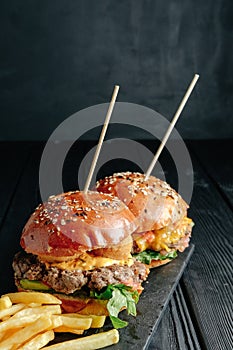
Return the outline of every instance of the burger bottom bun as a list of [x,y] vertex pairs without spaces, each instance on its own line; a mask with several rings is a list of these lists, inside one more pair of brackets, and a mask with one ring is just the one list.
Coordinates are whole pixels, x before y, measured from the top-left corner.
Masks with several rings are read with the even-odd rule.
[[101,300],[93,298],[83,298],[68,296],[61,294],[53,294],[62,302],[61,306],[64,313],[77,313],[83,315],[87,315],[108,316],[109,314],[107,310],[107,306],[108,300]]
[[173,260],[174,259],[166,259],[164,260],[152,260],[150,264],[146,266],[150,267],[148,268],[150,269],[154,268],[167,264]]

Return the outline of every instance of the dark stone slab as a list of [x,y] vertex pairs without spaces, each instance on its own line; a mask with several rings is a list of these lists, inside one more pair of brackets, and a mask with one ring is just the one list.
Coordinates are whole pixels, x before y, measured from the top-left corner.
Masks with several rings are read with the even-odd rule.
[[191,246],[187,249],[177,258],[167,265],[162,266],[156,269],[152,270],[147,281],[144,286],[144,290],[137,305],[137,317],[128,316],[124,311],[121,318],[130,322],[126,328],[119,330],[120,334],[120,339],[119,343],[105,349],[118,350],[132,349],[137,350],[147,349],[149,345],[153,335],[157,328],[162,316],[171,297],[190,258],[194,250],[194,245],[189,245]]

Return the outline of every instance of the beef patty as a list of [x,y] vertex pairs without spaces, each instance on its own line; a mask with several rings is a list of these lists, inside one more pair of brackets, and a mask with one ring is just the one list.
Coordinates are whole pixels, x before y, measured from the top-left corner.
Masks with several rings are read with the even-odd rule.
[[51,288],[58,292],[61,292],[67,294],[71,294],[85,286],[93,290],[100,290],[110,284],[116,284],[123,283],[132,286],[135,290],[142,282],[146,280],[149,270],[143,263],[135,261],[133,265],[129,266],[121,266],[116,264],[106,267],[97,268],[92,270],[85,271],[81,270],[63,270],[40,261],[37,256],[23,252],[19,252],[14,256],[13,265],[14,273],[16,282],[24,279],[42,281]]

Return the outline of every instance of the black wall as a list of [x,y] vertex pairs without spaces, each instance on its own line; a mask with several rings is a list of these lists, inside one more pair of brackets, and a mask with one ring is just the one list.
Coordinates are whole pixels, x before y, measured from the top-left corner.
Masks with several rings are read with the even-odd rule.
[[115,83],[121,86],[118,101],[141,104],[155,109],[170,120],[174,113],[189,83],[196,72],[200,74],[200,79],[177,125],[178,130],[184,138],[233,138],[233,119],[232,115],[233,97],[233,2],[229,0],[179,0],[130,0],[53,0],[13,0],[0,2],[0,89],[0,140],[37,139],[47,139],[52,132],[62,121],[75,112],[89,106],[109,101]]

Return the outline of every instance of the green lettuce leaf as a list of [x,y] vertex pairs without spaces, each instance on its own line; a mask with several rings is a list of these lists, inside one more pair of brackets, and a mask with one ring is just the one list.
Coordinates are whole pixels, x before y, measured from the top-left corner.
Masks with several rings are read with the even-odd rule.
[[123,284],[119,284],[117,285],[109,285],[104,291],[100,293],[96,292],[92,292],[92,296],[93,296],[99,299],[105,299],[109,300],[107,304],[107,309],[109,313],[110,319],[115,329],[116,328],[121,328],[126,327],[128,323],[118,318],[119,313],[124,307],[130,315],[136,316],[136,304],[139,298],[139,295],[137,291],[133,291],[131,287],[126,286]]
[[117,317],[113,316],[110,315],[109,317],[112,323],[113,327],[117,329],[126,327],[128,324],[128,322],[124,321]]
[[177,257],[177,253],[176,251],[172,251],[164,255],[163,255],[158,252],[151,250],[146,250],[144,251],[133,255],[134,258],[139,261],[145,264],[150,264],[152,260],[158,260],[173,259]]

